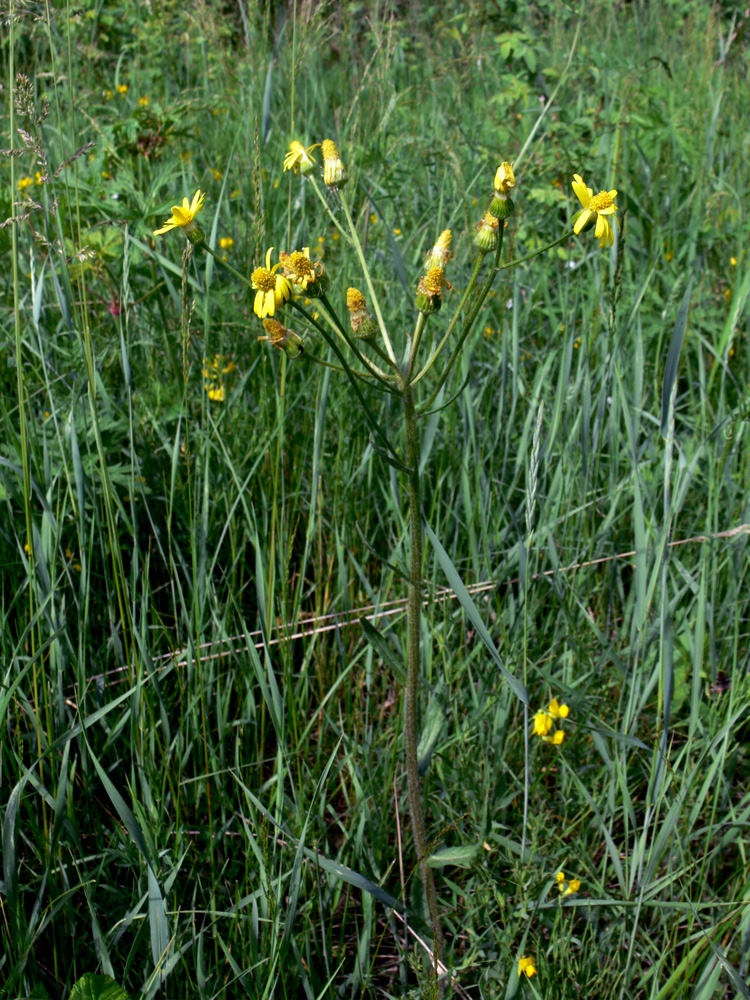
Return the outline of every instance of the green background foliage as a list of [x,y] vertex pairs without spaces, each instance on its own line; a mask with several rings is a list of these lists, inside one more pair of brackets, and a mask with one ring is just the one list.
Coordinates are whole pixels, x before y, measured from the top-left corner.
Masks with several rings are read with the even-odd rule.
[[[693,998],[748,996],[748,788],[748,255],[747,20],[734,3],[462,3],[80,3],[74,6],[8,2],[2,37],[3,120],[0,353],[1,777],[0,994],[9,997],[65,997],[86,971],[113,977],[134,998],[399,996],[426,985],[424,901],[410,848],[401,744],[407,501],[394,471],[380,458],[345,379],[261,344],[250,293],[199,251],[182,268],[183,235],[151,236],[183,196],[208,191],[200,219],[212,246],[230,236],[229,262],[248,275],[267,251],[308,246],[323,260],[337,304],[362,276],[306,184],[280,168],[290,140],[335,139],[351,177],[347,190],[393,340],[403,345],[414,324],[413,294],[425,253],[446,226],[455,232],[446,314],[468,282],[472,237],[500,160],[516,160],[516,210],[505,237],[513,258],[533,252],[564,232],[578,206],[569,184],[575,171],[595,190],[618,188],[620,235],[613,251],[600,251],[590,232],[499,277],[445,396],[458,399],[423,422],[425,517],[449,560],[426,544],[422,712],[425,798],[450,962],[462,996]],[[557,696],[571,707],[562,747],[525,741],[529,723],[449,586],[466,584],[507,668],[528,685],[535,711]],[[396,441],[400,425],[387,396],[368,388],[367,402]],[[219,354],[226,399],[209,400],[201,370]],[[563,902],[553,884],[560,869],[583,885]],[[534,955],[539,975],[518,983],[518,956]],[[326,355],[321,337],[295,324],[313,353]],[[358,621],[375,610],[376,640]]]

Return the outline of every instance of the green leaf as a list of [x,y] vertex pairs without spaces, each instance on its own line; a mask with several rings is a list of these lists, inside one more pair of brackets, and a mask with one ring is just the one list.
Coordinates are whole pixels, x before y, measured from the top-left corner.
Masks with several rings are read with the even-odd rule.
[[678,376],[680,355],[682,350],[687,323],[692,287],[692,275],[691,275],[678,312],[669,347],[665,365],[662,392],[661,421],[661,436],[666,439],[668,435],[670,403],[672,392]]
[[428,865],[433,868],[443,867],[449,865],[466,868],[471,867],[480,849],[479,843],[471,845],[467,845],[444,848],[427,858]]
[[467,614],[482,641],[489,652],[496,666],[513,691],[517,698],[524,704],[529,705],[528,693],[525,685],[513,676],[504,665],[501,658],[472,598],[445,550],[429,524],[425,523],[426,532],[450,586]]
[[75,983],[69,996],[69,1000],[130,1000],[129,996],[117,982],[109,976],[86,973]]

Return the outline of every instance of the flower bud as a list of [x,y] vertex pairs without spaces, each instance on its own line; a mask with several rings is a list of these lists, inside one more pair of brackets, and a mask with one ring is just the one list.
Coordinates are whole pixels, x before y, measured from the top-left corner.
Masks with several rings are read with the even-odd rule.
[[473,241],[475,246],[480,253],[485,254],[495,250],[498,242],[499,220],[487,210],[483,219],[478,223]]
[[324,177],[324,182],[327,186],[332,187],[341,188],[346,184],[348,179],[346,170],[340,158],[336,145],[330,140],[324,140],[321,145],[323,157]]
[[378,331],[377,323],[370,314],[366,306],[366,300],[358,289],[351,287],[347,291],[346,305],[350,313],[350,324],[355,338],[368,341],[373,339]]
[[258,340],[268,340],[272,346],[284,351],[290,359],[296,359],[304,353],[304,344],[302,338],[295,332],[284,327],[278,320],[268,318],[263,320],[263,325],[267,335],[258,337]]
[[419,311],[425,314],[438,312],[442,304],[442,288],[449,285],[445,278],[443,268],[439,266],[434,266],[429,269],[426,274],[421,277],[417,287],[416,304]]

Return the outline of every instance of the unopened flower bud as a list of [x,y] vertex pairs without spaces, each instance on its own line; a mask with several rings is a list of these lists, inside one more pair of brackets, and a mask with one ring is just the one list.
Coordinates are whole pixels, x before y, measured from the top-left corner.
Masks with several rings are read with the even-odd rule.
[[510,162],[504,161],[497,169],[494,181],[494,188],[495,194],[489,209],[491,213],[501,220],[508,218],[514,212],[514,206],[509,192],[515,187],[515,176]]
[[499,226],[499,219],[487,211],[483,219],[478,223],[473,241],[475,246],[480,253],[485,254],[495,250],[497,246]]

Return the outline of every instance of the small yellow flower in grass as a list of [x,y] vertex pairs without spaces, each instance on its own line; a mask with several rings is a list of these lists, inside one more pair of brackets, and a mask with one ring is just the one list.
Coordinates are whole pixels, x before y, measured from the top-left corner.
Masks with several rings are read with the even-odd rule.
[[221,172],[217,169],[213,168],[209,168],[209,172],[213,177],[215,181],[221,180],[222,176]]
[[231,249],[234,243],[233,237],[222,237],[219,241],[220,248],[224,250]]
[[150,102],[150,98],[147,96],[141,96],[138,101],[138,105],[143,107],[148,106]]
[[297,359],[304,351],[304,346],[302,338],[292,330],[286,328],[278,321],[274,319],[263,319],[263,326],[266,332],[266,336],[258,336],[258,341],[269,341],[273,347],[284,351],[290,359]]
[[36,184],[39,185],[43,184],[46,179],[40,171],[36,171],[34,175]]
[[324,289],[321,284],[321,280],[324,276],[324,265],[319,261],[313,264],[310,258],[310,248],[306,247],[301,251],[295,251],[291,253],[279,253],[283,276],[294,284],[296,290],[305,292],[312,297],[317,297]]
[[567,896],[578,892],[581,887],[581,883],[579,879],[575,879],[567,880],[564,871],[559,871],[556,875],[556,885],[562,896]]
[[521,957],[518,961],[518,976],[526,975],[527,979],[533,977],[537,972],[533,957]]
[[107,89],[105,92],[105,100],[109,101],[114,97],[113,93],[111,90]]
[[600,240],[600,247],[613,246],[614,236],[612,226],[608,217],[613,216],[617,209],[614,200],[617,194],[617,190],[601,191],[594,197],[592,189],[587,187],[580,175],[575,174],[572,184],[573,190],[583,207],[574,224],[574,233],[577,235],[596,220],[595,237]]
[[195,217],[202,208],[205,196],[199,189],[195,194],[191,202],[185,197],[181,206],[173,206],[171,218],[167,221],[161,229],[154,231],[154,235],[161,235],[175,228],[182,228],[188,238],[193,242],[201,243],[204,237],[195,222]]
[[346,170],[341,160],[336,146],[333,141],[326,139],[321,144],[323,156],[324,178],[324,182],[327,186],[332,187],[340,188],[344,186],[348,180]]
[[275,273],[281,265],[280,262],[271,267],[271,255],[274,248],[269,248],[266,255],[266,262],[265,267],[256,268],[251,275],[251,283],[256,292],[254,303],[254,312],[262,319],[268,316],[273,316],[277,308],[290,298],[292,291],[292,285],[286,277]]
[[533,734],[542,737],[546,737],[553,725],[552,717],[545,711],[536,712],[533,718]]
[[32,177],[28,176],[24,176],[19,179],[17,186],[19,191],[23,191],[29,186],[33,185],[34,181]]
[[551,701],[548,711],[550,715],[555,719],[564,719],[568,717],[569,713],[569,707],[565,704],[560,704],[556,698]]
[[550,734],[555,724],[555,720],[567,719],[569,712],[569,707],[565,704],[560,704],[556,698],[550,702],[548,709],[537,712],[533,718],[533,734],[539,736],[543,741],[558,746],[563,742],[565,734],[562,728],[556,728],[554,733]]
[[311,154],[318,144],[314,144],[306,148],[297,140],[290,142],[289,151],[284,158],[283,165],[283,171],[293,169],[295,173],[300,172],[304,177],[313,172],[316,166],[316,161],[312,158]]
[[733,257],[730,257],[730,265],[734,268],[737,264],[737,259],[735,256],[731,256]]
[[124,96],[128,93],[129,88],[127,84],[121,84],[116,86],[116,90],[119,95]]

